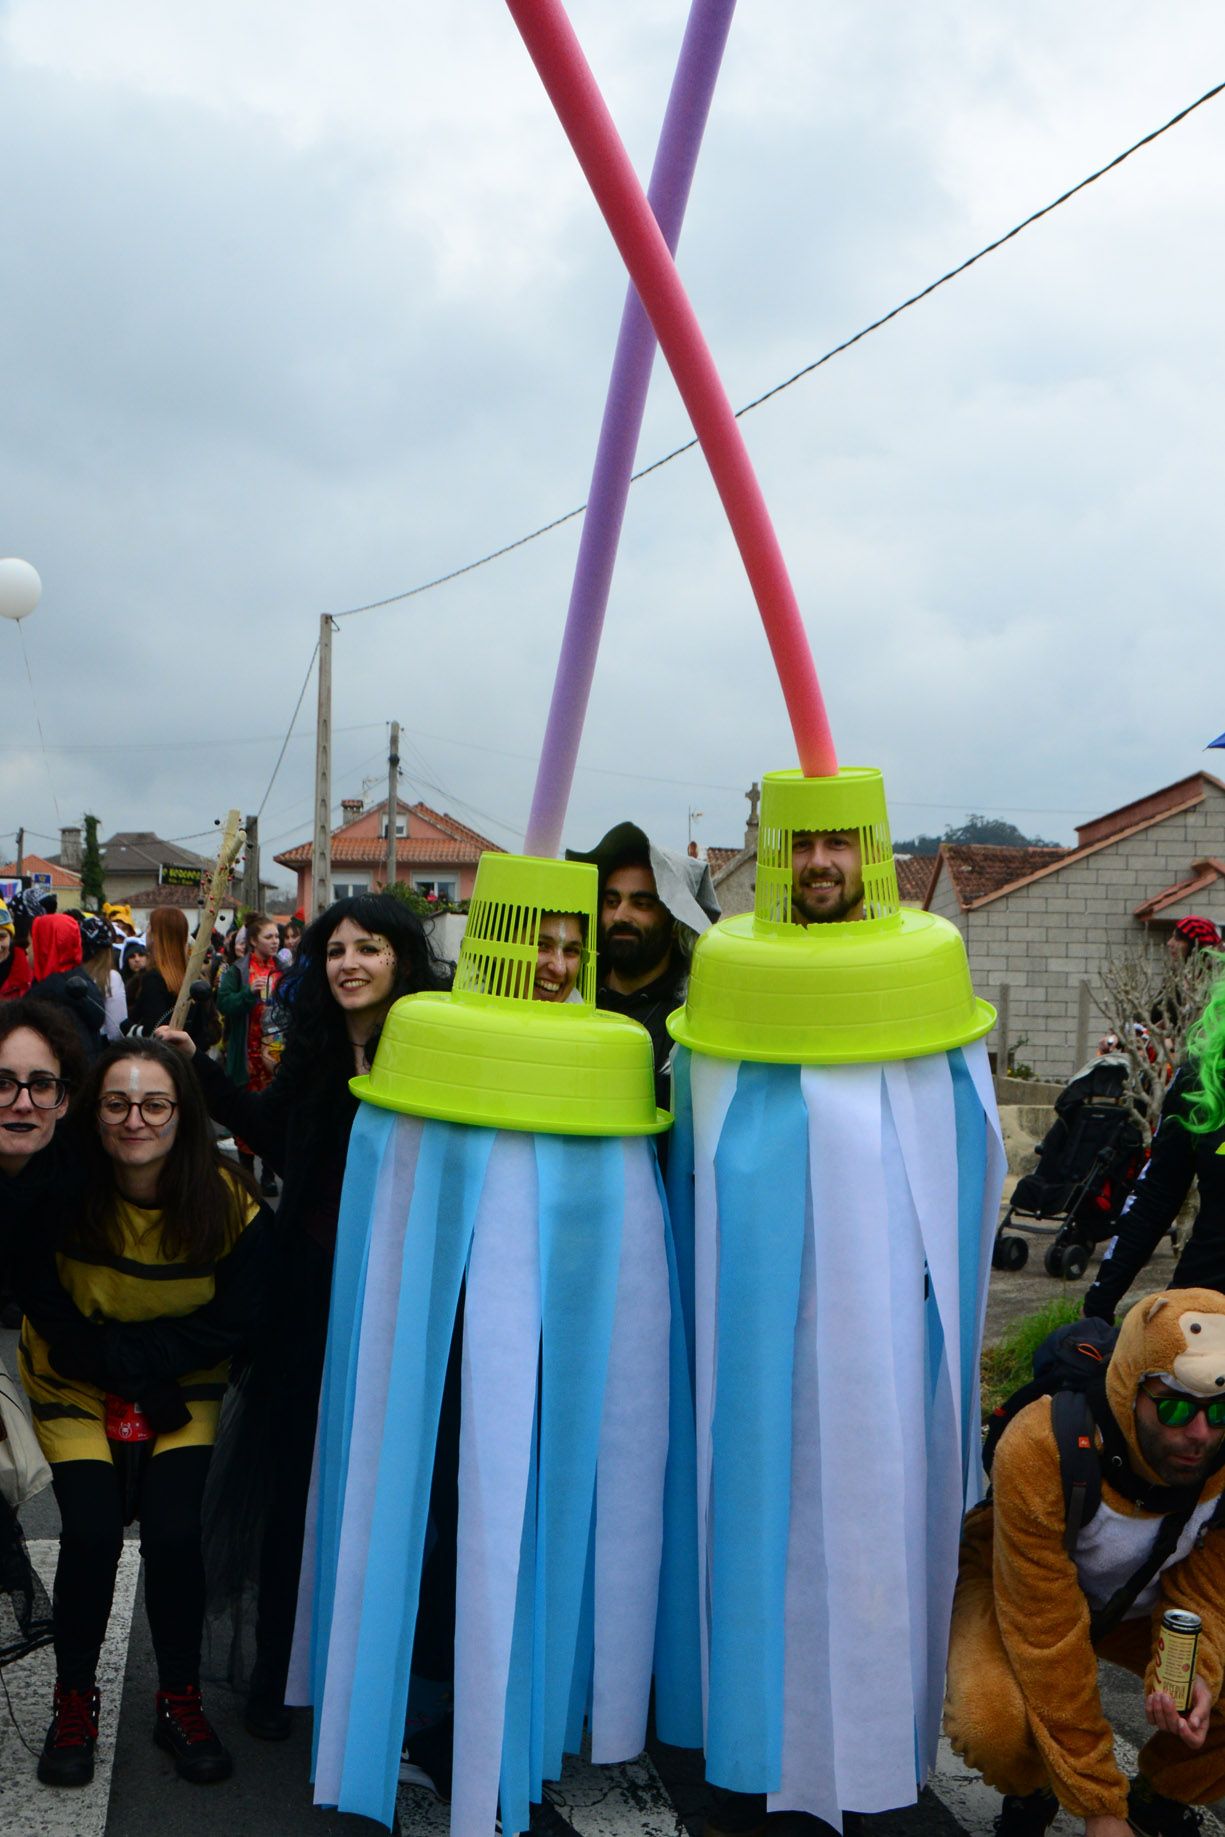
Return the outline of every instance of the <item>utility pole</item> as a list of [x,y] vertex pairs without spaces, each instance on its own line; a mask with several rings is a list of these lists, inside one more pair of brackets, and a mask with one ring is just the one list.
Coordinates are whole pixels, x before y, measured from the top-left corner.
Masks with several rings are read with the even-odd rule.
[[325,613],[321,616],[318,654],[318,685],[315,784],[315,807],[312,846],[312,915],[321,914],[332,902],[332,884],[330,842],[330,820],[331,654],[333,620]]
[[16,834],[16,875],[18,879],[22,878],[24,870],[24,826],[20,826]]
[[260,888],[260,864],[258,834],[258,815],[248,815],[245,819],[245,846],[244,869],[241,898],[246,911],[256,912],[261,909]]
[[399,722],[392,721],[390,729],[390,735],[387,822],[387,885],[389,889],[395,884],[397,876],[397,851],[396,844],[399,762]]

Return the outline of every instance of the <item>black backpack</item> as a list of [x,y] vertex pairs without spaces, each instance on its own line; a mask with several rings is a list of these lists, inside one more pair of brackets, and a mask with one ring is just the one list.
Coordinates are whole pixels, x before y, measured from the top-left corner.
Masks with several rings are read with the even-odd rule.
[[[1080,1533],[1099,1509],[1104,1469],[1115,1489],[1146,1510],[1163,1514],[1152,1549],[1137,1571],[1124,1582],[1105,1605],[1091,1614],[1090,1633],[1094,1640],[1115,1626],[1172,1553],[1199,1501],[1203,1486],[1225,1461],[1225,1445],[1198,1488],[1171,1488],[1148,1482],[1132,1470],[1126,1441],[1106,1400],[1105,1373],[1120,1329],[1098,1318],[1085,1318],[1057,1327],[1033,1352],[1034,1379],[1014,1392],[991,1413],[984,1442],[983,1466],[990,1475],[999,1440],[1018,1411],[1041,1396],[1052,1397],[1051,1421],[1059,1454],[1065,1509],[1064,1549],[1074,1555]],[[1211,1522],[1216,1525],[1222,1516],[1220,1507]]]

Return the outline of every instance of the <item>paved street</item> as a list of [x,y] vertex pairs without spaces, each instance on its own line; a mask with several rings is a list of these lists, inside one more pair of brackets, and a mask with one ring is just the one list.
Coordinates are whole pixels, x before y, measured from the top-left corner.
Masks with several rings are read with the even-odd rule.
[[[0,1837],[215,1837],[219,1829],[228,1837],[355,1837],[382,1829],[367,1820],[314,1808],[309,1787],[309,1717],[300,1711],[293,1737],[284,1744],[256,1743],[241,1726],[239,1698],[223,1683],[225,1653],[206,1655],[204,1690],[209,1713],[235,1757],[235,1777],[217,1788],[192,1788],[177,1780],[171,1762],[150,1740],[155,1678],[143,1603],[136,1543],[126,1543],[100,1679],[104,1707],[95,1784],[83,1792],[53,1792],[36,1783],[33,1763],[48,1719],[53,1679],[52,1654],[44,1651],[0,1673],[9,1701],[0,1690]],[[699,1837],[703,1804],[699,1755],[655,1745],[627,1766],[599,1769],[574,1761],[534,1818],[532,1831],[553,1837]],[[867,1820],[869,1837],[988,1837],[1000,1801],[943,1749],[933,1786],[916,1806]],[[1136,1681],[1110,1667],[1102,1667],[1102,1690],[1122,1765],[1130,1769],[1146,1732]],[[395,1837],[447,1837],[447,1811],[419,1788],[400,1790]],[[50,1588],[56,1553],[57,1515],[49,1490],[22,1510],[37,1567]],[[1011,1312],[1034,1307],[1056,1290],[1037,1265],[1025,1278],[1009,1278]],[[15,1335],[0,1331],[0,1354],[15,1369]],[[1071,1837],[1081,1826],[1062,1815],[1053,1828],[1059,1837]],[[1208,1817],[1206,1837],[1225,1837],[1225,1826]]]

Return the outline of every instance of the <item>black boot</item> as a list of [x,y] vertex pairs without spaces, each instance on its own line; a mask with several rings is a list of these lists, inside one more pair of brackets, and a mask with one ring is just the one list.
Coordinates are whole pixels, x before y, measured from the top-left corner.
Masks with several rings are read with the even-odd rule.
[[284,1704],[284,1688],[271,1683],[266,1673],[257,1661],[253,1671],[243,1717],[247,1732],[258,1739],[270,1741],[282,1741],[288,1739],[292,1731],[293,1711]]
[[204,1714],[198,1686],[192,1685],[176,1691],[158,1690],[156,1699],[155,1743],[172,1755],[178,1775],[191,1783],[214,1783],[228,1778],[232,1772],[232,1761]]
[[1198,1837],[1201,1830],[1201,1814],[1197,1808],[1158,1794],[1141,1774],[1129,1786],[1127,1817],[1136,1831],[1147,1837]]
[[994,1821],[994,1827],[999,1837],[1042,1837],[1058,1814],[1058,1802],[1053,1792],[1045,1789],[1026,1795],[1004,1795],[1001,1812]]
[[92,1782],[101,1698],[96,1688],[81,1690],[66,1688],[57,1680],[54,1693],[53,1716],[37,1766],[37,1777],[43,1784],[66,1787],[85,1786]]

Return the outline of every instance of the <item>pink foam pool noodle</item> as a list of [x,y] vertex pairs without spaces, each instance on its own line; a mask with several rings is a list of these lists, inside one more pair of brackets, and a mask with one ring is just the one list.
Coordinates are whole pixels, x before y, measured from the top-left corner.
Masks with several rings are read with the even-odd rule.
[[621,253],[689,413],[737,542],[767,635],[795,737],[801,768],[807,776],[832,775],[837,769],[837,757],[806,632],[773,526],[738,426],[707,345],[672,258],[560,0],[507,0],[508,6]]

